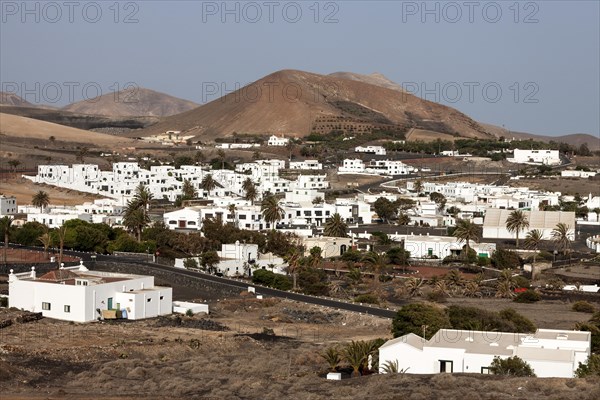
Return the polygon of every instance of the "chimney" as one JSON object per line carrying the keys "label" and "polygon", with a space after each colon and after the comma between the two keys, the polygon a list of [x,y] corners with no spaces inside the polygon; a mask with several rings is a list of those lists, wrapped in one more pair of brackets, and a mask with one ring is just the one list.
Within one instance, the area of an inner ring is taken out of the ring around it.
{"label": "chimney", "polygon": [[30,276],[31,278],[36,279],[36,274],[35,267],[31,267],[31,271]]}
{"label": "chimney", "polygon": [[14,274],[14,270],[12,269],[10,269],[10,272],[8,278],[8,283],[13,282],[17,280],[16,276]]}

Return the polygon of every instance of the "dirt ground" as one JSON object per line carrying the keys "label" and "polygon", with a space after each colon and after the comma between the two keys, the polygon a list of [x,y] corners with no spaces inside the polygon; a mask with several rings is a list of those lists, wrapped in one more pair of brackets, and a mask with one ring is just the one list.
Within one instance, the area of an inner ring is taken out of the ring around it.
{"label": "dirt ground", "polygon": [[[50,262],[50,260],[43,252],[23,249],[10,248],[6,250],[6,261],[9,263],[22,263],[26,264],[33,263],[41,263]],[[63,257],[63,261],[66,262],[78,261],[79,257],[75,257],[64,254]],[[0,250],[0,261],[5,262],[4,257],[5,253],[4,248]],[[52,252],[48,253],[51,257]]]}
{"label": "dirt ground", "polygon": [[[154,399],[175,398],[204,399],[342,399],[355,398],[398,399],[553,399],[596,399],[600,397],[599,380],[564,379],[508,378],[479,375],[373,375],[339,381],[325,381],[326,365],[319,355],[330,343],[389,336],[389,321],[369,316],[302,306],[289,301],[263,300],[239,297],[216,305],[208,317],[165,318],[125,323],[100,322],[87,324],[74,324],[47,319],[25,323],[17,323],[0,330],[0,389],[3,400],[28,398],[63,399],[103,398],[107,399],[138,398]],[[14,312],[1,310],[0,319],[14,317]],[[262,333],[264,328],[273,329],[274,335]]]}
{"label": "dirt ground", "polygon": [[543,177],[532,179],[528,179],[510,180],[508,184],[514,187],[528,187],[533,190],[542,190],[556,192],[560,192],[564,195],[574,195],[578,193],[583,197],[591,193],[596,196],[600,195],[600,181],[596,179],[570,178],[563,178],[558,176],[556,177]]}
{"label": "dirt ground", "polygon": [[41,184],[36,184],[24,178],[12,176],[5,174],[0,178],[0,193],[17,197],[17,205],[22,205],[31,204],[32,197],[39,191],[42,190],[48,193],[51,205],[65,205],[69,206],[81,204],[84,202],[90,202],[101,197],[90,194],[62,188]]}

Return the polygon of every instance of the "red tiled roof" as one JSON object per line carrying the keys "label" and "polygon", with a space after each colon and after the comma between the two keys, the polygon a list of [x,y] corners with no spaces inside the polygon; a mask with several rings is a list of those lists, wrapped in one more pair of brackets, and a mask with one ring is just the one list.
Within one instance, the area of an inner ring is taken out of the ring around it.
{"label": "red tiled roof", "polygon": [[45,274],[38,278],[38,280],[54,281],[57,282],[78,278],[79,276],[75,273],[69,270],[61,269],[53,270]]}

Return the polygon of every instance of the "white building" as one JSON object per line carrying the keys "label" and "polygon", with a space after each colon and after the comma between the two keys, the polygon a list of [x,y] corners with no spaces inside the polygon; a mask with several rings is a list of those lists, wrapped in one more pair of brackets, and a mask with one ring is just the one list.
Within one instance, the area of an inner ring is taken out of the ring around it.
{"label": "white building", "polygon": [[515,163],[529,164],[552,165],[559,165],[561,162],[559,152],[559,150],[526,150],[514,149],[514,153],[513,158],[507,158],[507,161]]}
{"label": "white building", "polygon": [[71,220],[76,219],[80,219],[87,222],[92,223],[93,219],[91,214],[83,213],[79,213],[75,211],[69,210],[63,210],[63,212],[60,210],[52,210],[52,212],[36,213],[27,213],[27,222],[37,222],[45,225],[52,229],[61,227],[65,222]]}
{"label": "white building", "polygon": [[147,276],[96,271],[90,271],[82,264],[78,267],[60,268],[38,277],[33,266],[31,272],[14,274],[12,270],[9,276],[9,306],[34,312],[40,312],[46,317],[77,322],[87,322],[95,320],[100,316],[99,310],[120,310],[126,319],[140,319],[172,314],[172,288],[154,286],[154,276]]}
{"label": "white building", "polygon": [[382,146],[359,146],[355,147],[355,153],[365,153],[379,155],[386,155],[386,149]]}
{"label": "white building", "polygon": [[[460,256],[465,249],[466,243],[454,237],[444,236],[424,236],[412,234],[393,238],[397,241],[399,237],[404,240],[404,249],[410,252],[410,258],[437,258],[442,259],[448,256]],[[476,243],[471,241],[470,246],[475,252],[478,257],[490,258],[496,249],[496,243]]]}
{"label": "white building", "polygon": [[584,364],[591,353],[591,332],[580,331],[539,329],[533,334],[441,329],[431,339],[425,340],[417,335],[411,333],[386,342],[379,349],[379,357],[380,373],[384,373],[383,367],[386,362],[398,363],[398,369],[413,374],[458,373],[469,373],[490,374],[489,367],[495,357],[505,358],[516,356],[529,363],[537,377],[549,377],[572,378],[580,362]]}
{"label": "white building", "polygon": [[13,215],[17,213],[18,209],[16,199],[16,197],[12,196],[10,196],[0,195],[0,216],[2,216]]}
{"label": "white building", "polygon": [[409,174],[415,170],[414,167],[407,165],[400,161],[382,160],[371,160],[368,164],[359,159],[344,159],[342,165],[338,169],[338,174],[355,174],[378,175],[392,176],[395,175],[404,175]]}
{"label": "white building", "polygon": [[[529,226],[526,231],[519,232],[519,238],[524,238],[527,232],[536,229],[540,230],[543,235],[543,240],[552,240],[552,230],[560,223],[566,224],[569,228],[569,240],[575,240],[575,213],[562,211],[522,211],[529,222]],[[509,232],[506,226],[506,221],[512,211],[504,209],[488,209],[485,214],[482,237],[492,239],[516,239],[516,232]]]}
{"label": "white building", "polygon": [[319,247],[321,250],[321,256],[325,258],[336,257],[341,255],[352,248],[352,239],[348,237],[348,238],[317,236],[319,237],[306,238],[302,238],[306,256],[310,255],[310,250],[314,247]]}
{"label": "white building", "polygon": [[277,135],[273,135],[269,137],[267,144],[269,146],[286,146],[289,142],[289,138],[281,137],[275,136]]}
{"label": "white building", "polygon": [[305,160],[303,161],[297,161],[291,162],[289,163],[289,167],[290,169],[301,170],[321,170],[323,169],[323,165],[317,160]]}
{"label": "white building", "polygon": [[561,172],[561,177],[583,178],[588,178],[596,176],[596,172],[592,171],[571,170],[564,170],[562,171]]}

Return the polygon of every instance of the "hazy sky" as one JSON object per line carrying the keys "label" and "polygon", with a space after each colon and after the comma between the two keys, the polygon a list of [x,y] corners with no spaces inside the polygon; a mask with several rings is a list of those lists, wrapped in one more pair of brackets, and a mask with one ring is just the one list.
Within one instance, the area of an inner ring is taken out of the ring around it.
{"label": "hazy sky", "polygon": [[417,1],[301,1],[213,2],[207,1],[67,2],[1,1],[0,54],[0,79],[3,90],[16,92],[28,100],[63,105],[86,96],[92,97],[99,91],[104,94],[130,83],[201,103],[215,99],[219,93],[253,81],[279,69],[297,69],[326,74],[338,71],[365,73],[380,72],[420,96],[455,107],[479,121],[502,125],[512,130],[554,135],[581,132],[600,135],[600,1],[459,1],[455,2]]}

